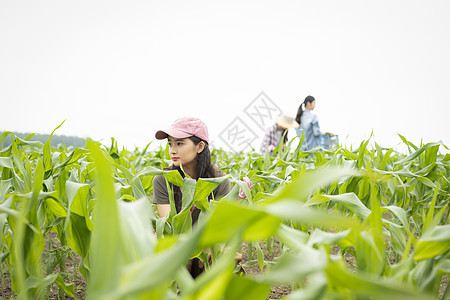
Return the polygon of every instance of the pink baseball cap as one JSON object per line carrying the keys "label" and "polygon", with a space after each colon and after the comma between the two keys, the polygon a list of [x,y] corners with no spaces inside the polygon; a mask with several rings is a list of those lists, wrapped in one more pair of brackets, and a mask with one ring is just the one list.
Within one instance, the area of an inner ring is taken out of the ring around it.
{"label": "pink baseball cap", "polygon": [[201,120],[197,118],[191,117],[178,118],[174,123],[173,123],[169,129],[165,130],[160,130],[156,132],[155,137],[160,140],[168,137],[169,135],[175,138],[186,138],[191,136],[195,136],[209,143],[208,129],[205,123]]}

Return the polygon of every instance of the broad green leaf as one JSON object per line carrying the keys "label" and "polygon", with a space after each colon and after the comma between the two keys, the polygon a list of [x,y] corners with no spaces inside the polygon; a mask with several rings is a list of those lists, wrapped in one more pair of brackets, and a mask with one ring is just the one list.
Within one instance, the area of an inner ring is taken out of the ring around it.
{"label": "broad green leaf", "polygon": [[418,177],[417,179],[425,185],[429,187],[434,189],[435,187],[436,189],[436,184],[432,181],[426,177]]}
{"label": "broad green leaf", "polygon": [[[64,291],[68,296],[73,297],[74,297],[75,292],[74,287],[74,283],[66,283],[62,277],[61,274],[57,274],[56,283],[58,287]],[[55,273],[54,275],[56,275]]]}
{"label": "broad green leaf", "polygon": [[44,146],[43,153],[44,161],[44,165],[45,179],[47,179],[50,175],[53,168],[52,162],[51,145],[51,139],[53,135],[54,132],[58,129],[64,124],[65,120],[62,123],[53,130]]}
{"label": "broad green leaf", "polygon": [[225,293],[228,285],[233,275],[232,272],[234,268],[234,256],[239,244],[239,239],[234,238],[230,245],[229,249],[224,251],[207,272],[202,273],[195,282],[191,289],[187,290],[188,299],[221,299]]}
{"label": "broad green leaf", "polygon": [[10,135],[11,135],[11,139],[15,138],[12,136],[14,136],[13,132],[7,131],[6,131],[4,132],[0,135],[0,150],[2,150],[4,145],[4,142],[7,136]]}
{"label": "broad green leaf", "polygon": [[132,187],[134,198],[138,199],[146,197],[146,194],[141,181],[139,177],[135,175],[129,170],[125,167],[115,163],[112,165],[122,171],[125,176],[126,180],[131,187]]}
{"label": "broad green leaf", "polygon": [[387,164],[391,159],[390,155],[392,154],[394,150],[392,148],[387,151],[387,152],[384,156],[380,164],[380,165],[379,169],[381,170],[385,170]]}
{"label": "broad green leaf", "polygon": [[[223,177],[213,178],[199,178],[197,181],[195,189],[194,201],[197,202],[202,203],[202,199],[203,200],[209,196],[214,190],[218,186],[228,178],[228,176],[221,176]],[[195,205],[200,208],[197,204]]]}
{"label": "broad green leaf", "polygon": [[11,158],[9,157],[0,157],[0,167],[9,168],[9,169],[13,169],[13,163]]}
{"label": "broad green leaf", "polygon": [[85,258],[88,254],[91,242],[91,232],[86,224],[85,218],[74,213],[70,214],[70,222],[66,230],[67,238],[68,243],[72,249],[82,257]]}
{"label": "broad green leaf", "polygon": [[325,244],[332,245],[337,244],[340,240],[344,238],[349,234],[350,230],[345,230],[341,232],[336,233],[328,232],[323,231],[319,229],[314,229],[309,239],[307,245],[312,246],[317,243],[318,244]]}
{"label": "broad green leaf", "polygon": [[289,248],[295,251],[300,251],[306,247],[308,246],[306,246],[309,236],[308,234],[304,232],[282,224],[279,228],[276,234],[276,235],[280,240],[283,244],[287,245],[288,247]]}
{"label": "broad green leaf", "polygon": [[88,152],[87,150],[79,148],[75,148],[63,162],[55,167],[55,169],[63,168],[64,167],[73,163],[77,162],[82,156],[87,154]]}
{"label": "broad green leaf", "polygon": [[416,150],[419,148],[413,144],[409,141],[403,136],[401,134],[397,133],[398,135],[407,146],[408,144],[408,148],[411,147],[415,150]]}
{"label": "broad green leaf", "polygon": [[324,270],[327,264],[326,253],[323,249],[317,250],[309,247],[305,247],[299,253],[284,253],[279,259],[278,263],[271,268],[268,272],[261,276],[261,278],[264,282],[272,284],[280,284],[288,282],[301,281],[306,278],[310,274]]}
{"label": "broad green leaf", "polygon": [[391,235],[390,243],[392,247],[396,252],[399,255],[403,255],[406,249],[407,242],[406,241],[407,239],[403,227],[391,223],[389,226],[389,231]]}
{"label": "broad green leaf", "polygon": [[364,163],[364,158],[366,153],[366,149],[368,144],[370,140],[369,138],[368,140],[364,142],[365,141],[361,142],[361,144],[359,150],[357,161],[357,167],[361,169]]}
{"label": "broad green leaf", "polygon": [[90,291],[89,297],[93,299],[105,294],[117,287],[122,269],[123,262],[122,253],[122,233],[118,213],[110,163],[106,160],[105,153],[92,141],[88,141],[88,147],[96,167],[96,197],[97,203],[94,211],[93,218],[95,226],[92,233],[91,248],[91,274],[89,278],[88,286]]}
{"label": "broad green leaf", "polygon": [[241,180],[232,180],[232,182],[236,183],[237,186],[244,191],[245,195],[247,195],[247,199],[249,203],[253,202],[253,198],[250,189],[248,187],[247,183]]}
{"label": "broad green leaf", "polygon": [[41,159],[38,159],[34,174],[32,189],[32,193],[29,201],[27,210],[30,215],[30,220],[32,224],[36,227],[40,229],[43,222],[39,222],[39,219],[37,213],[38,200],[41,189],[42,191],[43,183],[44,172],[43,165]]}
{"label": "broad green leaf", "polygon": [[434,262],[429,259],[427,260],[423,260],[416,262],[416,266],[410,272],[410,277],[418,288],[421,290],[430,292],[433,288],[433,282],[436,276],[436,270],[433,269]]}
{"label": "broad green leaf", "polygon": [[163,172],[162,170],[152,166],[147,166],[136,174],[138,176],[155,175],[160,175],[164,174],[164,170]]}
{"label": "broad green leaf", "polygon": [[383,232],[382,215],[378,197],[378,192],[373,183],[371,183],[370,193],[371,191],[370,201],[372,212],[366,219],[365,223],[369,225],[370,231],[363,231],[358,234],[356,241],[356,253],[358,269],[365,272],[380,275],[384,269],[385,263],[385,248]]}
{"label": "broad green leaf", "polygon": [[378,244],[377,237],[377,233],[370,232],[366,231],[361,231],[357,237],[356,247],[356,254],[358,269],[367,273],[372,273],[377,275],[381,275],[384,267],[384,251],[380,249]]}
{"label": "broad green leaf", "polygon": [[375,299],[398,300],[417,300],[434,299],[433,297],[422,292],[413,286],[409,286],[389,279],[383,279],[373,275],[360,272],[354,274],[342,268],[343,267],[333,263],[329,263],[326,269],[328,280],[333,285],[339,286],[343,295],[345,290],[347,291],[347,295],[353,298],[356,296],[371,297]]}
{"label": "broad green leaf", "polygon": [[318,299],[322,299],[326,293],[327,281],[326,274],[323,272],[316,272],[318,273],[313,273],[308,276],[308,284],[305,288],[292,291],[285,299],[292,300],[297,300]]}
{"label": "broad green leaf", "polygon": [[196,183],[197,183],[194,179],[188,178],[187,177],[183,179],[182,194],[182,210],[185,210],[190,208],[193,202],[194,197],[196,190]]}
{"label": "broad green leaf", "polygon": [[354,228],[358,230],[364,230],[365,227],[357,220],[346,217],[336,213],[332,214],[315,209],[303,206],[303,204],[288,199],[286,200],[271,204],[265,207],[265,211],[278,217],[285,220],[291,220],[299,224],[343,228]]}
{"label": "broad green leaf", "polygon": [[387,209],[391,211],[398,219],[401,223],[405,230],[409,233],[410,233],[409,227],[410,227],[407,217],[406,211],[402,208],[397,206],[386,206],[385,209]]}
{"label": "broad green leaf", "polygon": [[359,216],[362,220],[364,220],[371,214],[371,210],[366,207],[354,193],[344,193],[346,194],[334,195],[324,195],[324,197],[326,197],[332,201],[332,202],[340,204]]}
{"label": "broad green leaf", "polygon": [[439,270],[440,270],[447,273],[447,274],[450,273],[450,259],[447,259],[439,263],[439,265],[437,266]]}
{"label": "broad green leaf", "polygon": [[423,232],[424,232],[428,231],[433,219],[434,215],[434,211],[437,197],[439,190],[439,186],[435,186],[435,189],[434,194],[427,213],[426,217],[423,222]]}
{"label": "broad green leaf", "polygon": [[258,240],[267,238],[273,235],[276,231],[281,221],[280,219],[267,213],[259,208],[247,207],[241,204],[233,203],[224,200],[217,203],[206,225],[205,231],[201,239],[201,244],[205,247],[214,244],[230,240],[236,235],[242,233],[244,239],[249,241],[254,240]]}
{"label": "broad green leaf", "polygon": [[177,186],[181,187],[183,184],[183,179],[180,174],[179,171],[175,170],[171,170],[171,171],[164,172],[164,177],[171,183]]}
{"label": "broad green leaf", "polygon": [[326,196],[321,194],[317,194],[308,199],[304,205],[305,207],[310,206],[312,206],[328,202],[331,200]]}
{"label": "broad green leaf", "polygon": [[31,276],[26,279],[26,288],[27,290],[32,289],[42,289],[51,284],[54,283],[58,276],[61,276],[58,274],[50,274],[44,278],[40,278],[35,276]]}
{"label": "broad green leaf", "polygon": [[29,174],[25,168],[21,158],[21,156],[17,148],[15,141],[13,140],[11,146],[12,144],[12,151],[14,164],[16,165],[23,178],[22,178],[17,174],[16,173],[14,169],[12,170],[14,174],[14,178],[20,187],[19,192],[26,193],[30,191],[31,187],[31,174]]}
{"label": "broad green leaf", "polygon": [[60,205],[62,204],[53,198],[49,197],[45,199],[45,202],[49,210],[57,217],[66,217],[67,213],[67,212],[63,205]]}
{"label": "broad green leaf", "polygon": [[420,154],[431,147],[437,146],[441,144],[439,143],[429,143],[424,146],[418,149],[413,153],[401,160],[394,163],[394,165],[403,164],[411,161],[418,157]]}
{"label": "broad green leaf", "polygon": [[177,214],[172,218],[172,223],[174,230],[174,234],[179,234],[189,232],[191,231],[192,223],[192,217],[189,209],[185,210],[184,210]]}
{"label": "broad green leaf", "polygon": [[119,213],[125,234],[124,237],[124,243],[128,246],[124,249],[127,253],[127,258],[133,261],[143,258],[152,253],[156,243],[152,226],[151,220],[155,218],[150,204],[147,199],[140,199],[133,202],[118,202]]}
{"label": "broad green leaf", "polygon": [[104,294],[104,298],[116,298],[131,297],[160,288],[162,286],[168,287],[168,283],[172,281],[174,275],[181,267],[186,265],[188,260],[197,248],[199,238],[202,233],[202,228],[197,228],[192,235],[185,235],[180,237],[175,245],[154,255],[149,255],[142,259],[127,265],[120,274],[120,280],[119,284],[110,289],[108,293]]}
{"label": "broad green leaf", "polygon": [[[5,225],[7,221],[7,218],[9,213],[7,212],[13,211],[17,213],[16,211],[12,210],[11,211],[12,197],[10,197],[1,203],[0,204],[0,233],[3,233],[4,231]],[[1,237],[3,235],[1,234],[0,234]]]}
{"label": "broad green leaf", "polygon": [[12,187],[12,179],[8,179],[10,180],[1,180],[0,183],[0,204],[3,202],[6,197],[7,193],[8,194]]}
{"label": "broad green leaf", "polygon": [[440,226],[436,226],[430,231],[423,235],[417,242],[414,257],[415,261],[432,258],[445,253],[449,251],[450,247],[450,225],[444,225]]}
{"label": "broad green leaf", "polygon": [[66,189],[70,211],[80,216],[84,217],[86,224],[87,228],[91,231],[93,230],[93,223],[90,217],[90,213],[88,210],[88,204],[89,184],[82,184],[70,181],[66,181]]}
{"label": "broad green leaf", "polygon": [[25,139],[26,140],[19,138],[21,137],[16,137],[16,141],[17,145],[24,145],[38,147],[43,147],[43,144],[39,141],[31,141],[27,139],[30,138],[35,135],[33,134],[32,134]]}
{"label": "broad green leaf", "polygon": [[245,277],[232,277],[226,290],[224,296],[224,300],[247,299],[266,299],[270,291],[270,284],[263,283],[253,279]]}
{"label": "broad green leaf", "polygon": [[187,268],[183,266],[178,271],[175,276],[175,279],[179,288],[180,291],[184,296],[186,291],[193,288],[195,282],[192,276],[189,272]]}
{"label": "broad green leaf", "polygon": [[252,243],[254,244],[257,251],[257,258],[258,264],[262,273],[263,270],[264,262],[264,254],[259,244],[260,243],[256,241],[256,242]]}
{"label": "broad green leaf", "polygon": [[192,205],[194,197],[196,185],[196,181],[190,178],[183,178],[182,207],[182,211],[173,217],[173,222],[174,232],[178,234],[178,233],[182,233],[187,232],[191,230],[192,223],[192,219],[190,209]]}
{"label": "broad green leaf", "polygon": [[338,168],[325,168],[313,172],[301,177],[297,178],[283,189],[281,193],[278,194],[274,197],[265,201],[267,203],[271,203],[279,201],[283,199],[296,199],[302,202],[306,202],[308,196],[312,193],[318,189],[323,186],[331,183],[343,177],[353,176],[357,176],[362,175],[357,171],[352,169]]}

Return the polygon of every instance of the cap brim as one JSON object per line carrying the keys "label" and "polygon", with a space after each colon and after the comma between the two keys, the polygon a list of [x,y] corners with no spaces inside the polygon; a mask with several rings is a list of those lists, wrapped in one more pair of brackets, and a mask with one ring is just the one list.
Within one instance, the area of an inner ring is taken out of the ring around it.
{"label": "cap brim", "polygon": [[299,127],[299,124],[295,121],[294,121],[291,123],[286,122],[282,120],[277,120],[277,124],[285,128],[295,128]]}
{"label": "cap brim", "polygon": [[169,136],[171,136],[175,138],[186,138],[193,135],[189,134],[180,130],[173,129],[169,129],[167,130],[161,130],[157,131],[155,135],[156,139],[161,140],[166,138]]}

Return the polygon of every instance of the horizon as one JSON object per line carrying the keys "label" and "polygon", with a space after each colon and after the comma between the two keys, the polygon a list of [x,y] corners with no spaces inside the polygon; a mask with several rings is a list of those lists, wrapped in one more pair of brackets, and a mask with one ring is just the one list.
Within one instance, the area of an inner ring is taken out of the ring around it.
{"label": "horizon", "polygon": [[[165,148],[168,141],[164,140],[159,141],[155,139],[142,146],[132,145],[128,145],[121,143],[121,141],[114,137],[111,137],[106,141],[93,139],[90,137],[83,137],[72,135],[58,134],[56,129],[52,137],[62,138],[66,137],[71,138],[76,138],[81,139],[85,142],[89,139],[99,142],[105,147],[111,147],[111,138],[116,142],[120,150],[125,149],[132,152],[134,149],[143,150],[149,143],[148,150],[155,151],[161,147]],[[405,155],[409,155],[413,151],[406,145],[400,137],[401,133],[398,133],[399,144],[393,145],[383,145],[378,143],[372,134],[369,138],[368,148],[375,148],[375,143],[384,149],[392,149],[401,154]],[[407,141],[412,143],[416,147],[420,148],[430,143],[440,143],[439,152],[441,155],[450,154],[450,150],[449,146],[443,143],[442,140],[424,142],[423,140],[418,144],[413,143],[406,137],[402,135]],[[339,136],[339,145],[345,149],[354,151],[358,149],[362,143],[367,141],[367,139],[363,140],[356,144],[345,145],[347,144],[343,143],[342,144]],[[33,134],[35,135],[50,136],[51,132],[47,133],[17,132],[10,131],[14,134],[27,135]],[[224,150],[233,153],[238,153],[238,151],[221,147],[222,146],[217,147],[211,142],[210,149]],[[290,148],[292,150],[298,146],[298,138],[294,135],[292,138],[290,134],[289,142],[293,138],[297,139],[297,142],[293,142]],[[256,147],[252,146],[256,150],[254,151],[260,154],[259,145]],[[246,149],[243,153],[250,152],[251,149]],[[6,138],[5,143],[10,136],[9,134]],[[0,134],[2,134],[7,131],[0,131]],[[32,136],[30,140],[34,140]]]}

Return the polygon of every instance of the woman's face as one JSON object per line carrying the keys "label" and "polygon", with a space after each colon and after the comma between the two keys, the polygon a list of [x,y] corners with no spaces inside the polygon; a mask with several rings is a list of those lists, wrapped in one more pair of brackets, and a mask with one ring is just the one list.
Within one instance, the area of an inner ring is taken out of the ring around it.
{"label": "woman's face", "polygon": [[191,139],[187,138],[180,139],[169,136],[168,139],[169,149],[169,153],[173,163],[177,167],[181,165],[186,166],[193,163],[197,163],[196,157],[198,153],[202,153],[204,146],[203,141],[196,145],[194,143]]}
{"label": "woman's face", "polygon": [[310,110],[314,110],[315,106],[315,100],[311,102],[306,102],[306,109]]}

